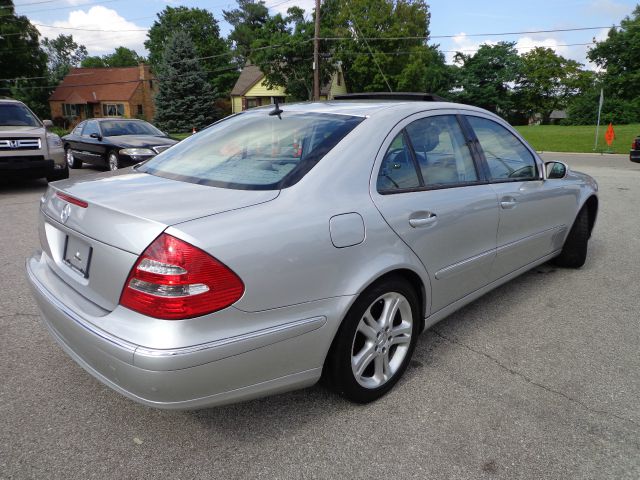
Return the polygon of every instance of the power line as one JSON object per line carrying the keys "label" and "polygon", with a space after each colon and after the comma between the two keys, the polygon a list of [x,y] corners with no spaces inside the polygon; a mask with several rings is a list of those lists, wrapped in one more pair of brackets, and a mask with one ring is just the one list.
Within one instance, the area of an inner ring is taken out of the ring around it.
{"label": "power line", "polygon": [[[43,9],[31,10],[23,13],[24,15],[28,15],[34,13],[49,11],[60,10],[72,9],[87,6],[97,5],[118,2],[124,0],[101,0],[99,1],[93,1],[81,4],[73,5],[62,7],[56,7]],[[0,14],[0,17],[13,16],[15,14]]]}
{"label": "power line", "polygon": [[408,40],[423,40],[447,38],[466,37],[497,36],[522,35],[529,34],[552,33],[595,30],[606,28],[618,28],[620,25],[610,25],[612,26],[598,27],[585,27],[565,29],[557,29],[530,31],[509,32],[489,33],[463,34],[436,35],[424,36],[408,36],[386,37],[362,37],[358,38],[354,37],[322,37],[319,39],[329,41],[354,40],[360,39],[370,41]]}

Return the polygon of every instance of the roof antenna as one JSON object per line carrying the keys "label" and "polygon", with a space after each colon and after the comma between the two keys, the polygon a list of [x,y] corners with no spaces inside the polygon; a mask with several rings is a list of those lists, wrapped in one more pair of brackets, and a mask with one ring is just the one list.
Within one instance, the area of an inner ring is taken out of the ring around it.
{"label": "roof antenna", "polygon": [[281,109],[279,107],[278,97],[274,97],[274,101],[275,107],[273,110],[269,112],[269,116],[273,116],[277,115],[280,120],[281,120],[281,115],[284,111]]}

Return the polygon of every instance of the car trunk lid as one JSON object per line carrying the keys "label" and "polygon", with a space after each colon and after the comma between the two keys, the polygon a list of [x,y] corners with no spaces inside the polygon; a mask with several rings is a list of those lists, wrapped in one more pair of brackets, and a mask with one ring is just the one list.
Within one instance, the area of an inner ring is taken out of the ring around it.
{"label": "car trunk lid", "polygon": [[199,218],[274,200],[280,191],[240,191],[193,184],[130,171],[120,171],[57,183],[51,186],[42,200],[43,221],[40,230],[41,244],[49,259],[50,266],[68,284],[84,296],[104,309],[111,310],[117,306],[122,289],[130,270],[140,254],[169,226]]}

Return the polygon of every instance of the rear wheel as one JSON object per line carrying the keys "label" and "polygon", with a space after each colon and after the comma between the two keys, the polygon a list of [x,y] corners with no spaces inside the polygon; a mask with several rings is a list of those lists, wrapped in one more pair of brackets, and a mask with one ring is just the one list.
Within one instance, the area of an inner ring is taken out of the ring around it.
{"label": "rear wheel", "polygon": [[73,153],[70,147],[67,147],[65,151],[66,159],[68,167],[68,168],[77,169],[82,167],[82,161],[74,157]]}
{"label": "rear wheel", "polygon": [[327,380],[330,386],[349,400],[359,403],[367,403],[375,400],[389,391],[404,373],[415,348],[419,325],[419,301],[413,288],[403,277],[388,277],[364,291],[347,314],[332,346],[327,365]]}
{"label": "rear wheel", "polygon": [[570,268],[579,268],[583,266],[586,260],[588,245],[588,240],[590,235],[589,228],[589,220],[587,208],[583,208],[579,213],[571,229],[561,252],[553,261],[558,266]]}
{"label": "rear wheel", "polygon": [[122,168],[121,162],[120,161],[116,153],[114,152],[110,152],[108,158],[108,164],[109,170],[114,171],[119,169]]}

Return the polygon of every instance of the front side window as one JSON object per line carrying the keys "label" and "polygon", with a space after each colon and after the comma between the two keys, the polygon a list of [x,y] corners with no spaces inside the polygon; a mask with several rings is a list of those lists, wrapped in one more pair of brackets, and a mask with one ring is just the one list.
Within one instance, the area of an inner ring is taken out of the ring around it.
{"label": "front side window", "polygon": [[407,126],[406,130],[416,154],[416,158],[426,186],[432,186],[469,183],[478,181],[478,177],[473,159],[460,126],[455,116],[451,115],[443,115],[424,118],[416,121]]}
{"label": "front side window", "polygon": [[77,135],[80,136],[84,127],[86,123],[86,121],[84,122],[82,122],[75,127],[73,131],[73,135]]}
{"label": "front side window", "polygon": [[92,134],[100,134],[100,132],[98,124],[96,121],[88,121],[83,131],[81,136],[88,137]]}
{"label": "front side window", "polygon": [[479,117],[469,116],[467,118],[477,137],[489,167],[491,181],[517,181],[537,179],[538,177],[535,159],[531,153],[518,138],[505,128],[494,121]]}
{"label": "front side window", "polygon": [[419,187],[420,183],[409,147],[405,142],[404,133],[400,132],[394,139],[388,149],[383,160],[378,174],[377,183],[377,188],[379,192],[384,193],[415,188]]}
{"label": "front side window", "polygon": [[186,139],[138,167],[139,171],[177,180],[226,188],[257,190],[271,190],[285,188],[300,179],[354,128],[361,122],[364,118],[342,115],[294,112],[283,111],[280,118],[263,110],[239,114],[219,122]]}

